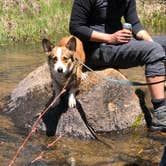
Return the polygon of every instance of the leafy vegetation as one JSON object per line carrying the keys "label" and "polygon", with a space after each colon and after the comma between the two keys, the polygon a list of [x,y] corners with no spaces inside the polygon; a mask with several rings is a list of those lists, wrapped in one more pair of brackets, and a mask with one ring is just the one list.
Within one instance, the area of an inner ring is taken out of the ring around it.
{"label": "leafy vegetation", "polygon": [[0,10],[1,17],[0,26],[0,41],[1,43],[12,40],[13,41],[25,41],[29,42],[32,41],[36,42],[40,40],[44,37],[49,37],[53,36],[57,37],[61,34],[67,34],[68,32],[68,28],[69,14],[71,10],[71,1],[69,0],[46,0],[48,1],[42,0],[0,0],[1,9]]}
{"label": "leafy vegetation", "polygon": [[161,32],[166,32],[166,1],[164,0],[139,0],[138,3],[138,11],[140,18],[142,21],[143,25],[145,25],[146,29],[154,33]]}

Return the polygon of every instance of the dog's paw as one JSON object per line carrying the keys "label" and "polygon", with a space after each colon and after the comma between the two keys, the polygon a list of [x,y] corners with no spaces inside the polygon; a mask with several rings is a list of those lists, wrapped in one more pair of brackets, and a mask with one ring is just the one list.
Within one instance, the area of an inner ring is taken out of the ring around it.
{"label": "dog's paw", "polygon": [[76,100],[74,95],[72,94],[70,94],[68,104],[69,107],[72,108],[76,107]]}
{"label": "dog's paw", "polygon": [[82,80],[86,80],[87,76],[87,74],[83,73],[82,72],[81,79]]}

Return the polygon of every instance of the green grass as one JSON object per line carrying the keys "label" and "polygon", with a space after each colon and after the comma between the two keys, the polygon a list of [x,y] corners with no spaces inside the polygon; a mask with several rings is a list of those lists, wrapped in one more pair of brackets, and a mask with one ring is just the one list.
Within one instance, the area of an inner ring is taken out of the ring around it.
{"label": "green grass", "polygon": [[[0,9],[1,18],[0,27],[0,42],[2,43],[8,41],[12,41],[16,42],[21,41],[32,42],[37,42],[41,40],[41,38],[45,37],[49,38],[52,37],[57,38],[62,34],[68,34],[68,25],[71,8],[71,1],[63,0],[34,0],[30,1],[26,0],[19,1],[5,0],[8,1],[7,6],[0,0],[0,4],[2,7],[2,9]],[[18,2],[20,3],[15,3]]]}

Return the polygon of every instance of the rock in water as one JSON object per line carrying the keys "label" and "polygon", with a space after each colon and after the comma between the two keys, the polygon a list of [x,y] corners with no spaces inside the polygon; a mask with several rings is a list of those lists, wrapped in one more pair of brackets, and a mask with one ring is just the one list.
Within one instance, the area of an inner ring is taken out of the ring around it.
{"label": "rock in water", "polygon": [[[106,70],[91,72],[86,72],[87,76],[86,80],[82,81],[80,88],[79,94],[77,96],[77,108],[69,109],[67,107],[67,99],[66,95],[61,96],[61,101],[52,108],[44,115],[43,120],[44,124],[46,125],[47,135],[55,135],[63,134],[88,138],[93,136],[89,130],[93,129],[98,132],[107,132],[125,129],[131,127],[134,122],[135,122],[142,112],[139,105],[139,101],[136,95],[133,87],[125,85],[114,83],[108,80],[109,76],[113,79],[127,80],[121,73],[116,70],[112,69],[104,69]],[[17,126],[22,128],[26,128],[31,127],[35,120],[36,115],[42,111],[49,102],[53,95],[52,81],[50,75],[48,64],[44,64],[29,74],[26,78],[21,81],[17,87],[13,90],[4,110],[5,114],[9,114]],[[44,127],[40,129],[45,130]]]}

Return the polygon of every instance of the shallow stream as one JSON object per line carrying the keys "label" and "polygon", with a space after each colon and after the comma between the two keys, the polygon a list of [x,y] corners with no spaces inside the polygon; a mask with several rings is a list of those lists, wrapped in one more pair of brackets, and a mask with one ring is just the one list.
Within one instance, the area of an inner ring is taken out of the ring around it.
{"label": "shallow stream", "polygon": [[[120,133],[114,133],[100,134],[99,137],[101,142],[94,140],[82,140],[75,138],[67,138],[62,136],[52,147],[46,148],[47,145],[56,139],[55,137],[46,137],[44,133],[37,133],[32,136],[21,152],[14,165],[19,166],[26,166],[30,165],[37,166],[109,166],[156,166],[160,160],[162,153],[164,144],[166,144],[166,138],[158,133],[152,133],[147,131],[146,127],[137,129],[133,129],[129,131],[124,131]],[[18,46],[6,46],[0,49],[0,104],[3,104],[3,97],[9,94],[26,75],[45,62],[46,58],[40,45],[32,46],[26,45]],[[14,124],[9,117],[0,114],[0,166],[7,166],[18,148],[22,143],[26,135],[24,132],[14,126]],[[130,79],[137,81],[144,81],[143,72],[143,68],[135,68],[121,71]],[[31,163],[42,151],[43,153],[42,158],[38,161]]]}

